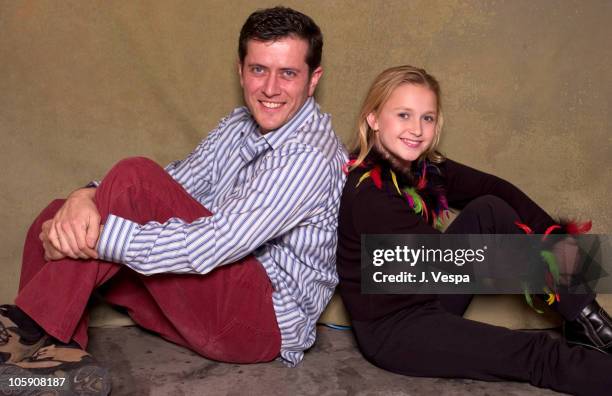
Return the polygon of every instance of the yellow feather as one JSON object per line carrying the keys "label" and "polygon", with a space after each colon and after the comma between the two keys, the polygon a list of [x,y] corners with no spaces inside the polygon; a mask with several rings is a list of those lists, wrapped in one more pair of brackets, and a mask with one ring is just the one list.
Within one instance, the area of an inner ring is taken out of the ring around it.
{"label": "yellow feather", "polygon": [[399,195],[402,195],[398,185],[397,179],[396,175],[393,170],[390,170],[391,176],[393,183],[396,188]]}
{"label": "yellow feather", "polygon": [[369,172],[364,173],[360,178],[356,186],[357,188],[360,185],[363,180],[367,179],[370,175],[371,171],[367,171]]}

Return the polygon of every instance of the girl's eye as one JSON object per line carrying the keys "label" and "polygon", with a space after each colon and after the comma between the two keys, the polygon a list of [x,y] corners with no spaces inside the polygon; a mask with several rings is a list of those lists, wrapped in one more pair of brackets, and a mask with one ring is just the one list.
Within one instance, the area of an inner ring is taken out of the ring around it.
{"label": "girl's eye", "polygon": [[410,115],[409,113],[401,112],[403,113],[399,113],[398,116],[403,119],[407,119],[411,116]]}
{"label": "girl's eye", "polygon": [[435,117],[430,115],[428,115],[424,117],[424,119],[425,121],[430,123],[435,122]]}

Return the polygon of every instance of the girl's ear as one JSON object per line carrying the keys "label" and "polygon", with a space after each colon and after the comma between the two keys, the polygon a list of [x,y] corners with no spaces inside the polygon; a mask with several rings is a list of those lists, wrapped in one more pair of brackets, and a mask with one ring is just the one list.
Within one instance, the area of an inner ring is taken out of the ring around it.
{"label": "girl's ear", "polygon": [[379,128],[378,127],[378,123],[376,114],[374,112],[370,112],[366,118],[366,120],[371,129],[376,132]]}

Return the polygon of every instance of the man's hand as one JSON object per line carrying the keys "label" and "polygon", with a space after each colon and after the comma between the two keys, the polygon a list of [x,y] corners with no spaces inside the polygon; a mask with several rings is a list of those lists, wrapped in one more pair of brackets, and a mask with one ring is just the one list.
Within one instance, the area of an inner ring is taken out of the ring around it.
{"label": "man's hand", "polygon": [[39,237],[43,245],[44,251],[44,259],[47,261],[64,259],[67,256],[61,252],[54,247],[50,241],[48,236],[51,228],[53,220],[51,219],[44,222],[42,226],[42,230]]}
{"label": "man's hand", "polygon": [[71,193],[64,204],[52,219],[44,223],[40,237],[45,249],[45,259],[56,260],[66,257],[79,259],[99,258],[95,248],[99,237],[100,229],[100,216],[93,199],[96,190],[92,188],[84,188]]}

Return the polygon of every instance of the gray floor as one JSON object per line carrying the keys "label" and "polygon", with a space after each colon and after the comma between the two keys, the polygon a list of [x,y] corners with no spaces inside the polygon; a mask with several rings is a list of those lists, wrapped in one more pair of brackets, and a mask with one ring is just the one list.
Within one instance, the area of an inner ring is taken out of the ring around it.
{"label": "gray floor", "polygon": [[308,352],[304,361],[298,368],[291,369],[278,362],[250,365],[226,364],[207,360],[185,349],[167,342],[136,327],[110,328],[91,329],[90,351],[97,359],[110,368],[113,378],[113,396],[128,395],[284,395],[388,395],[396,396],[489,395],[533,396],[538,395],[559,395],[559,393],[541,389],[523,383],[505,382],[485,382],[469,380],[455,380],[431,378],[415,378],[392,374],[376,368],[363,359],[356,348],[351,332],[320,327],[316,345]]}

